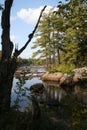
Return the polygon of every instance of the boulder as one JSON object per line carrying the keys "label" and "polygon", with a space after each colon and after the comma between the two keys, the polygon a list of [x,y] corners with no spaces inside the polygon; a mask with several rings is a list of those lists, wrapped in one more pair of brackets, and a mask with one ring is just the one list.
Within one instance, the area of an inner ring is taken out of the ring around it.
{"label": "boulder", "polygon": [[73,72],[76,74],[74,75],[80,79],[85,78],[87,78],[87,67],[81,67],[83,68],[78,68],[73,70]]}
{"label": "boulder", "polygon": [[80,77],[76,75],[74,75],[73,78],[73,82],[75,83],[80,81]]}
{"label": "boulder", "polygon": [[60,72],[56,73],[50,73],[44,74],[42,77],[43,82],[44,81],[48,80],[49,81],[59,81],[60,79],[60,78],[64,75]]}
{"label": "boulder", "polygon": [[60,86],[64,85],[68,85],[71,86],[72,84],[72,77],[66,74],[64,74],[64,75],[60,80],[59,85],[60,83]]}
{"label": "boulder", "polygon": [[43,93],[44,89],[45,89],[43,84],[41,83],[37,83],[33,85],[30,87],[30,92],[35,94],[39,94]]}

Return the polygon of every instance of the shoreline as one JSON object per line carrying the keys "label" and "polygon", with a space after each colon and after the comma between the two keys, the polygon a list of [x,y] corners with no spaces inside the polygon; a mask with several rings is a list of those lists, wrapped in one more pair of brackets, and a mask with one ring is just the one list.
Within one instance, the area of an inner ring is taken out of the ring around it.
{"label": "shoreline", "polygon": [[60,86],[64,86],[69,85],[67,86],[72,86],[78,83],[85,82],[87,82],[87,67],[81,67],[83,68],[78,68],[73,70],[71,74],[64,73],[64,75],[62,72],[50,73],[48,72],[43,75],[42,75],[41,79],[43,80],[41,81],[51,81],[58,82]]}

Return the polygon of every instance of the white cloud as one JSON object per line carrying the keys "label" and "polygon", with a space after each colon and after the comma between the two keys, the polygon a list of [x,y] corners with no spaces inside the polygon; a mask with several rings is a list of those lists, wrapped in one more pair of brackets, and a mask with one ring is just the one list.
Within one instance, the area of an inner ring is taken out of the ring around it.
{"label": "white cloud", "polygon": [[[17,11],[17,16],[29,24],[34,24],[37,20],[40,14],[40,12],[43,7],[41,5],[39,8],[35,8],[21,9],[18,13]],[[49,12],[49,11],[52,7],[51,6],[47,6],[46,10],[45,8],[45,13]]]}

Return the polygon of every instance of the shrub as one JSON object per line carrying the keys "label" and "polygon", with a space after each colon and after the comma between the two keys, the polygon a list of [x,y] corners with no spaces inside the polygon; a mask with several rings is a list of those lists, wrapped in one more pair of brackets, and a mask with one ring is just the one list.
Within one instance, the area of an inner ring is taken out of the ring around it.
{"label": "shrub", "polygon": [[49,72],[54,72],[52,73],[56,72],[69,73],[67,74],[72,73],[72,70],[76,67],[74,65],[70,64],[61,64],[59,65],[55,65],[52,67],[51,68],[50,70],[49,68]]}

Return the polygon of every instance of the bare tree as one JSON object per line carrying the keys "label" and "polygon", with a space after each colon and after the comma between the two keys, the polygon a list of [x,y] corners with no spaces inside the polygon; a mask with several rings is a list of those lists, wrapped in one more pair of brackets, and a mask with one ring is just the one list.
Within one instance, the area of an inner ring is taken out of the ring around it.
{"label": "bare tree", "polygon": [[1,22],[2,32],[1,40],[2,48],[2,54],[0,62],[0,112],[3,112],[8,110],[9,108],[10,110],[10,105],[11,97],[10,99],[11,94],[12,84],[15,71],[17,67],[17,58],[24,50],[30,42],[33,37],[35,32],[37,28],[39,23],[42,16],[43,11],[44,11],[46,7],[45,5],[43,9],[42,9],[36,25],[34,29],[30,35],[29,33],[28,39],[24,46],[19,50],[16,48],[14,52],[15,53],[11,53],[13,52],[14,45],[12,41],[10,39],[10,15],[11,9],[13,2],[13,0],[5,0],[5,4],[4,8],[2,12]]}

